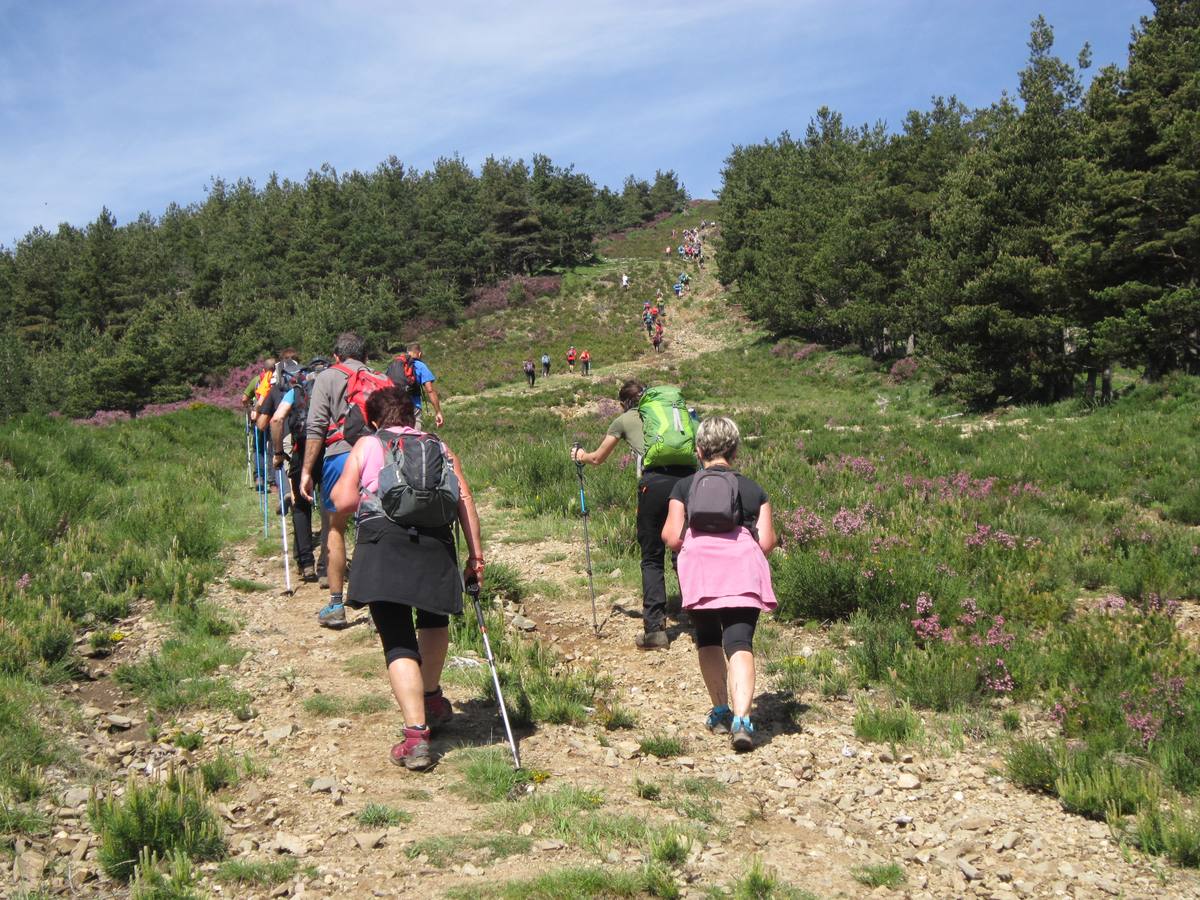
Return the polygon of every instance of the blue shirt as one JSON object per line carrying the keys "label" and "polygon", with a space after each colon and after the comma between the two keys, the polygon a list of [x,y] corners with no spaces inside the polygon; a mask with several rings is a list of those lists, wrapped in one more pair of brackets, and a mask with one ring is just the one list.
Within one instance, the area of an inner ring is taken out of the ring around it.
{"label": "blue shirt", "polygon": [[[421,360],[413,360],[413,369],[418,385],[423,387],[425,385],[436,381],[435,376],[426,364]],[[417,391],[412,397],[414,409],[418,411],[422,409],[422,394]]]}

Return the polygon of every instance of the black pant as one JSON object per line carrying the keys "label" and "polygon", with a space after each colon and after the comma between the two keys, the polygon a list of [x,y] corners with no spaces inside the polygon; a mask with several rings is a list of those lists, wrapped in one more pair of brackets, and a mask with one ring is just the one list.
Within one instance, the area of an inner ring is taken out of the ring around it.
{"label": "black pant", "polygon": [[636,524],[638,541],[641,552],[641,567],[643,594],[643,620],[646,633],[665,629],[667,600],[665,581],[665,562],[666,548],[661,536],[667,517],[670,494],[678,480],[693,473],[692,468],[676,466],[645,470],[639,482]]}
{"label": "black pant", "polygon": [[550,363],[546,363],[542,363],[542,373],[543,377],[550,375]]}
{"label": "black pant", "polygon": [[528,381],[529,386],[533,387],[535,383],[536,373],[533,369],[525,373]]}
{"label": "black pant", "polygon": [[[303,443],[297,449],[293,446],[293,457],[296,461],[289,469],[289,480],[291,484],[291,495],[293,528],[297,562],[300,567],[314,565],[314,542],[312,530],[313,503],[302,496],[300,490],[300,477],[303,466],[298,463],[303,456]],[[320,534],[320,543],[322,550],[320,557],[321,569],[317,574],[324,574],[326,555],[324,551],[326,536],[323,528]],[[321,463],[319,458],[314,468],[314,489],[321,489],[320,479]]]}
{"label": "black pant", "polygon": [[414,659],[419,665],[422,661],[419,651],[416,630],[421,629],[448,627],[450,617],[416,608],[416,622],[414,627],[413,614],[414,608],[406,605],[384,602],[369,603],[369,611],[380,638],[387,664],[402,658]]}

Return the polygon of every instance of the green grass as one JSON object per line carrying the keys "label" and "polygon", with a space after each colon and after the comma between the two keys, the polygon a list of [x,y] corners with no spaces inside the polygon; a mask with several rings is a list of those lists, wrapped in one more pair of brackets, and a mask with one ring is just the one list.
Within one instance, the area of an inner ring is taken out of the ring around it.
{"label": "green grass", "polygon": [[669,758],[682,755],[684,751],[683,741],[677,737],[659,734],[643,737],[639,744],[639,750],[644,754],[661,758]]}
{"label": "green grass", "polygon": [[269,887],[286,881],[292,878],[300,868],[299,862],[293,858],[258,860],[239,858],[224,861],[218,864],[214,877],[219,883],[246,886]]}
{"label": "green grass", "polygon": [[311,715],[322,717],[331,717],[336,716],[344,711],[345,705],[344,701],[339,698],[324,694],[314,694],[303,701],[303,709]]}
{"label": "green grass", "polygon": [[420,839],[405,847],[405,853],[409,860],[424,856],[429,864],[437,868],[447,868],[465,856],[476,858],[482,853],[488,857],[488,861],[528,853],[532,847],[533,841],[526,836],[507,834],[471,834],[473,835],[434,836]]}
{"label": "green grass", "polygon": [[922,732],[921,719],[906,704],[893,708],[880,708],[863,700],[858,706],[854,719],[855,736],[864,741],[895,744],[902,744],[916,739]]}
{"label": "green grass", "polygon": [[410,822],[412,818],[411,814],[397,808],[378,803],[370,803],[355,816],[356,823],[366,827],[390,827]]}
{"label": "green grass", "polygon": [[373,714],[387,711],[395,707],[394,700],[390,696],[367,694],[356,699],[350,706],[350,712],[357,714]]}
{"label": "green grass", "polygon": [[815,900],[815,895],[792,886],[780,879],[776,871],[763,865],[762,860],[756,857],[744,873],[729,886],[728,895],[737,900]]}
{"label": "green grass", "polygon": [[265,773],[265,769],[250,755],[236,755],[223,749],[213,758],[199,764],[199,771],[206,790],[212,794],[228,787],[236,787],[245,777],[254,777]]}
{"label": "green grass", "polygon": [[463,780],[452,789],[473,801],[480,802],[496,801],[514,796],[530,782],[530,774],[524,770],[514,769],[508,749],[488,748],[462,750],[451,758],[452,765],[462,774]]}
{"label": "green grass", "polygon": [[244,593],[251,593],[262,592],[271,590],[271,586],[260,582],[238,578],[229,578],[226,583],[229,587],[236,591]]}
{"label": "green grass", "polygon": [[648,882],[644,873],[623,871],[609,867],[573,867],[554,871],[529,879],[514,880],[501,885],[450,891],[446,896],[460,898],[490,897],[504,900],[575,900],[575,898],[636,897],[647,895]]}
{"label": "green grass", "polygon": [[184,750],[194,751],[200,748],[204,742],[204,737],[202,733],[198,732],[179,732],[174,735],[172,739],[172,743]]}
{"label": "green grass", "polygon": [[852,877],[859,883],[871,888],[884,887],[895,890],[903,886],[906,881],[906,876],[902,865],[894,863],[863,865],[850,870]]}

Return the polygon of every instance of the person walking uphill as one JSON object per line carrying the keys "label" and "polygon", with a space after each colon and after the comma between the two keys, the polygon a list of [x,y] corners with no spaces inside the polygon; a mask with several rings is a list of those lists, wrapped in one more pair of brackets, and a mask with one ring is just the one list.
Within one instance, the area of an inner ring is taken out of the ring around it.
{"label": "person walking uphill", "polygon": [[417,432],[411,395],[397,386],[377,390],[366,400],[366,418],[377,433],[361,439],[349,454],[332,494],[339,516],[357,511],[357,541],[348,604],[355,608],[368,607],[382,644],[391,688],[404,718],[403,740],[391,747],[390,761],[414,771],[427,768],[433,763],[429,742],[433,727],[449,722],[454,710],[441,691],[440,680],[449,644],[449,615],[462,613],[463,581],[460,577],[451,525],[457,520],[462,526],[469,553],[463,573],[467,583],[482,583],[484,567],[478,515],[459,460],[437,437]]}
{"label": "person walking uphill", "polygon": [[549,354],[544,353],[541,357],[542,375],[544,377],[548,377],[550,373],[551,361]]}
{"label": "person walking uphill", "polygon": [[353,445],[367,430],[365,414],[359,404],[367,392],[392,384],[386,378],[370,371],[364,364],[365,341],[354,332],[345,332],[336,339],[333,353],[335,364],[321,372],[315,377],[306,420],[304,456],[299,488],[302,498],[312,502],[316,466],[320,461],[321,505],[330,514],[326,539],[329,602],[318,614],[318,623],[324,627],[339,628],[346,625],[343,595],[346,572],[346,552],[345,535],[350,513],[337,512],[331,497],[332,488],[337,483]]}
{"label": "person walking uphill", "polygon": [[678,552],[678,569],[683,601],[693,623],[699,666],[713,706],[706,721],[711,732],[730,733],[732,747],[739,752],[753,749],[754,731],[750,716],[755,679],[752,639],[760,612],[772,610],[777,606],[766,557],[777,544],[768,497],[758,484],[732,470],[740,439],[736,424],[726,417],[712,417],[701,422],[696,435],[696,451],[703,471],[677,481],[671,491],[667,518],[661,536],[667,547]]}
{"label": "person walking uphill", "polygon": [[405,352],[397,355],[387,369],[387,376],[395,384],[407,390],[414,404],[416,428],[420,431],[422,424],[422,392],[426,393],[435,413],[435,422],[437,429],[443,427],[444,420],[437,391],[433,386],[436,378],[422,358],[423,354],[420,344],[415,342],[408,345]]}
{"label": "person walking uphill", "polygon": [[528,382],[529,388],[535,386],[536,374],[535,366],[532,358],[526,358],[523,363],[523,371]]}
{"label": "person walking uphill", "polygon": [[638,480],[636,532],[640,549],[643,598],[643,633],[635,642],[640,650],[666,649],[669,645],[666,627],[665,547],[661,533],[667,517],[670,494],[676,483],[695,472],[692,420],[678,389],[667,387],[647,389],[637,380],[629,379],[622,386],[617,397],[625,411],[610,423],[606,436],[594,452],[573,448],[570,454],[574,462],[599,465],[608,458],[621,440],[625,440],[638,458]]}

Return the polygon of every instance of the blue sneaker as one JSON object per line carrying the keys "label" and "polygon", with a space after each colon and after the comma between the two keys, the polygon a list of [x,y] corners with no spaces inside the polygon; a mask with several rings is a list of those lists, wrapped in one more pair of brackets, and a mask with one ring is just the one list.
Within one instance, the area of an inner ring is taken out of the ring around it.
{"label": "blue sneaker", "polygon": [[733,715],[731,709],[726,705],[714,706],[710,711],[706,720],[706,726],[713,734],[725,734],[730,732],[731,727],[733,720]]}
{"label": "blue sneaker", "polygon": [[331,602],[318,613],[318,621],[320,626],[335,629],[339,629],[345,627],[347,623],[344,604]]}
{"label": "blue sneaker", "polygon": [[745,752],[754,748],[754,728],[748,716],[744,717],[734,716],[730,728],[732,748],[738,752]]}

